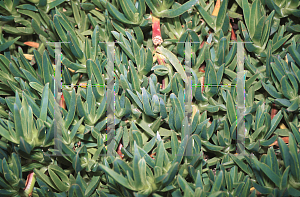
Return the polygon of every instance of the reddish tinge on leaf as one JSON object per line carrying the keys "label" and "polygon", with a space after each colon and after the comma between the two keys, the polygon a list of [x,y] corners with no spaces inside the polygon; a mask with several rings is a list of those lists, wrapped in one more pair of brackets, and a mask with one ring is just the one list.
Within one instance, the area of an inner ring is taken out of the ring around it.
{"label": "reddish tinge on leaf", "polygon": [[63,107],[61,108],[66,109],[66,105],[65,100],[63,95],[62,93],[60,103],[60,107]]}
{"label": "reddish tinge on leaf", "polygon": [[121,149],[123,146],[121,142],[120,141],[117,152],[119,156],[123,159],[124,155],[122,154]]}
{"label": "reddish tinge on leaf", "polygon": [[25,184],[26,187],[24,189],[25,194],[30,197],[32,196],[32,194],[35,182],[36,182],[35,173],[32,171],[28,174]]}
{"label": "reddish tinge on leaf", "polygon": [[[287,144],[289,143],[289,137],[281,137],[283,141]],[[282,122],[279,126],[280,129],[287,129],[287,128]],[[274,146],[274,145],[278,146],[278,140],[275,141],[275,142],[270,145],[270,146]]]}
{"label": "reddish tinge on leaf", "polygon": [[25,45],[30,46],[36,48],[40,47],[39,46],[39,43],[28,41],[29,42],[24,42]]}
{"label": "reddish tinge on leaf", "polygon": [[153,159],[156,159],[152,156],[156,155],[156,152],[155,152],[151,154],[150,153],[150,157]]}

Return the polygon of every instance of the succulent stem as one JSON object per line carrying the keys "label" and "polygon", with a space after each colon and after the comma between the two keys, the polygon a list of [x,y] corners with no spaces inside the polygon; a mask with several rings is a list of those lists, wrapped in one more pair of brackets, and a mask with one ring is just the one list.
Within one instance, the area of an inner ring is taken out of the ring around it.
{"label": "succulent stem", "polygon": [[26,183],[25,184],[26,186],[24,190],[26,196],[30,197],[31,196],[32,196],[33,189],[36,181],[35,173],[32,171],[27,177]]}
{"label": "succulent stem", "polygon": [[154,15],[150,15],[152,16],[152,39],[155,46],[160,45],[163,41],[161,35],[160,23],[160,19],[154,16]]}

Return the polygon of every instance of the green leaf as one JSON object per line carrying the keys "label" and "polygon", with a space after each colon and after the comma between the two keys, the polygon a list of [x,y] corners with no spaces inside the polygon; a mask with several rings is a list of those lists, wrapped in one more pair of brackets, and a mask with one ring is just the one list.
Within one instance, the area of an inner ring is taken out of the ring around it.
{"label": "green leaf", "polygon": [[178,179],[177,177],[178,184],[182,190],[186,193],[186,192],[191,191],[191,192],[193,191],[191,187],[189,185],[187,181],[179,174],[178,175]]}
{"label": "green leaf", "polygon": [[148,95],[144,87],[142,89],[142,94],[143,104],[144,110],[146,114],[146,115],[153,116],[154,116],[154,114],[152,110],[149,102],[150,100]]}
{"label": "green leaf", "polygon": [[[113,170],[107,167],[102,164],[99,164],[100,168],[101,169],[110,176],[117,182],[123,186],[129,189],[134,190],[134,188],[129,184],[128,180],[119,174],[117,173]],[[100,177],[99,178],[100,180]]]}
{"label": "green leaf", "polygon": [[143,105],[141,101],[140,100],[137,95],[134,94],[131,90],[127,89],[126,89],[129,94],[140,109],[143,110]]}
{"label": "green leaf", "polygon": [[288,187],[288,191],[289,195],[294,196],[299,196],[300,195],[300,191],[294,188],[290,185],[288,185],[287,189]]}
{"label": "green leaf", "polygon": [[258,0],[254,1],[253,2],[253,3],[251,7],[250,14],[249,18],[250,18],[249,22],[250,26],[247,26],[249,31],[249,33],[251,37],[252,38],[254,34],[254,33],[256,30],[256,25],[258,24],[260,8],[260,5]]}
{"label": "green leaf", "polygon": [[54,184],[52,180],[51,181],[50,177],[47,176],[39,170],[35,169],[34,168],[34,172],[39,179],[40,179],[45,183],[51,187],[57,190],[59,189],[54,185]]}
{"label": "green leaf", "polygon": [[213,19],[209,14],[203,7],[198,4],[195,5],[195,6],[199,12],[202,17],[205,21],[211,28],[215,30],[216,26],[215,23]]}
{"label": "green leaf", "polygon": [[178,150],[176,156],[177,158],[172,161],[172,164],[175,164],[176,162],[181,163],[182,160],[187,146],[188,141],[189,139],[187,134],[183,139],[180,140],[182,140],[178,148]]}
{"label": "green leaf", "polygon": [[134,67],[132,62],[130,61],[129,65],[130,67],[129,74],[130,72],[132,83],[132,88],[136,91],[140,93],[141,93],[139,78],[136,70]]}
{"label": "green leaf", "polygon": [[53,19],[54,25],[55,28],[58,35],[61,39],[63,42],[67,42],[68,40],[66,34],[61,25],[59,21],[59,16],[56,14],[55,14]]}
{"label": "green leaf", "polygon": [[286,99],[275,99],[274,102],[276,104],[287,107],[290,107],[292,103],[291,104],[290,100]]}
{"label": "green leaf", "polygon": [[18,178],[12,174],[12,171],[11,171],[5,158],[3,158],[2,164],[1,168],[2,166],[2,169],[4,177],[8,183],[9,182],[11,184],[15,183],[16,182],[16,178]]}
{"label": "green leaf", "polygon": [[288,166],[284,171],[281,178],[280,183],[280,187],[278,188],[282,189],[286,188],[286,187],[288,183],[288,177],[290,170],[290,166]]}
{"label": "green leaf", "polygon": [[[13,116],[14,114],[14,121],[15,119],[14,123],[16,135],[16,139],[19,139],[20,137],[24,137],[24,133],[27,132],[27,128],[26,131],[24,127],[25,132],[23,131],[22,122],[23,118],[26,118],[24,117],[23,116],[21,120],[21,116],[20,111],[22,109],[18,108],[16,102],[14,105],[14,111]],[[27,123],[25,123],[26,125],[27,127]]]}
{"label": "green leaf", "polygon": [[224,147],[215,145],[211,143],[208,141],[202,141],[203,145],[209,150],[213,151],[218,152],[224,149]]}
{"label": "green leaf", "polygon": [[75,115],[76,105],[76,97],[75,90],[73,90],[72,93],[70,103],[68,110],[68,113],[65,120],[64,125],[65,129],[68,129],[71,124],[73,121]]}
{"label": "green leaf", "polygon": [[48,34],[43,31],[40,27],[40,26],[36,20],[32,19],[31,24],[32,27],[34,31],[38,34],[40,34],[47,38],[48,36],[49,38]]}
{"label": "green leaf", "polygon": [[259,162],[258,161],[259,166],[264,173],[269,177],[271,181],[275,183],[278,188],[280,185],[280,180],[281,180],[279,176],[274,172],[272,171],[270,167],[263,163]]}
{"label": "green leaf", "polygon": [[69,183],[69,179],[63,170],[59,167],[51,164],[48,168],[49,176],[50,174],[51,179],[54,183],[60,192],[61,191],[66,191],[68,190],[70,185]]}
{"label": "green leaf", "polygon": [[111,3],[107,2],[107,9],[112,16],[116,19],[123,23],[128,24],[135,24],[135,23],[127,19],[124,14],[120,13],[117,8],[113,5]]}
{"label": "green leaf", "polygon": [[33,147],[22,138],[24,137],[20,137],[20,149],[25,152],[25,153],[30,154],[31,151]]}
{"label": "green leaf", "polygon": [[290,124],[292,129],[292,131],[296,139],[298,144],[300,143],[300,131],[299,133],[298,129],[295,124],[291,122]]}
{"label": "green leaf", "polygon": [[39,118],[44,121],[46,121],[47,115],[48,104],[49,92],[49,83],[47,83],[44,88],[43,90],[41,104],[41,111],[40,116]]}
{"label": "green leaf", "polygon": [[83,195],[88,197],[92,195],[97,187],[100,181],[100,178],[102,177],[98,176],[93,176],[91,179],[91,180],[88,185],[84,193],[85,194]]}
{"label": "green leaf", "polygon": [[219,191],[222,185],[223,179],[223,171],[219,171],[218,176],[217,174],[216,180],[215,180],[211,190],[211,192],[215,192]]}
{"label": "green leaf", "polygon": [[53,1],[49,3],[49,9],[47,10],[50,10],[63,3],[64,2],[66,1],[64,0],[55,0],[57,1]]}
{"label": "green leaf", "polygon": [[256,74],[250,77],[245,83],[245,89],[247,89],[248,90],[251,85],[253,85],[259,75],[259,73],[256,73]]}
{"label": "green leaf", "polygon": [[74,140],[73,139],[76,133],[81,125],[84,118],[83,116],[76,124],[72,129],[70,134],[69,137],[70,140]]}
{"label": "green leaf", "polygon": [[137,10],[134,5],[132,1],[130,0],[125,0],[123,1],[119,1],[120,5],[120,6],[122,9],[127,18],[131,21],[136,21],[136,16]]}
{"label": "green leaf", "polygon": [[218,32],[222,27],[224,23],[226,15],[228,3],[228,0],[223,0],[218,13],[216,21],[216,32]]}
{"label": "green leaf", "polygon": [[0,45],[0,52],[4,51],[5,50],[12,45],[20,38],[22,37],[20,36],[12,40],[6,42]]}
{"label": "green leaf", "polygon": [[160,11],[158,16],[162,18],[174,18],[178,16],[183,14],[185,12],[192,8],[193,8],[193,6],[200,0],[191,0],[178,7],[174,9],[165,9],[165,10],[161,12]]}
{"label": "green leaf", "polygon": [[226,98],[227,103],[226,101],[227,114],[230,124],[232,125],[237,121],[236,118],[236,110],[234,102],[230,92],[228,90],[227,95],[227,100]]}
{"label": "green leaf", "polygon": [[262,85],[267,92],[273,97],[276,98],[282,98],[282,94],[276,91],[275,87],[270,84],[266,84],[262,81],[261,80]]}
{"label": "green leaf", "polygon": [[[265,26],[264,27],[265,23],[264,24],[265,20],[265,16],[262,16],[258,21],[255,28],[254,27],[254,31],[255,32],[251,31],[253,35],[251,35],[252,37],[253,42],[258,45],[260,46],[261,45],[261,41],[260,43],[262,37],[263,29]],[[254,21],[252,25],[255,25]]]}
{"label": "green leaf", "polygon": [[26,70],[22,68],[20,68],[20,69],[26,77],[28,81],[32,82],[36,82],[40,84],[41,85],[42,85],[40,81],[29,72]]}
{"label": "green leaf", "polygon": [[152,0],[145,0],[146,2],[146,3],[152,12],[155,16],[158,16],[159,14],[158,10],[155,8],[160,8],[156,6],[158,5],[154,5],[152,2]]}
{"label": "green leaf", "polygon": [[73,157],[72,165],[76,173],[77,173],[82,170],[80,158],[78,152],[74,158]]}
{"label": "green leaf", "polygon": [[261,41],[261,46],[265,46],[267,43],[269,36],[270,36],[271,24],[273,21],[273,17],[275,13],[275,10],[273,10],[267,18],[265,22],[266,25],[265,25],[262,36]]}
{"label": "green leaf", "polygon": [[84,55],[77,43],[74,41],[69,31],[67,34],[68,38],[69,46],[74,56],[80,60],[81,62],[84,57]]}
{"label": "green leaf", "polygon": [[262,186],[258,184],[257,184],[254,182],[252,182],[255,189],[259,192],[263,194],[269,194],[275,189],[271,187]]}
{"label": "green leaf", "polygon": [[270,129],[266,134],[264,138],[264,139],[268,139],[275,130],[277,127],[283,116],[281,112],[281,109],[273,118],[271,121],[271,127]]}
{"label": "green leaf", "polygon": [[253,173],[250,173],[248,166],[234,155],[230,155],[231,159],[245,172],[250,175],[251,174]]}
{"label": "green leaf", "polygon": [[166,57],[174,67],[184,81],[185,82],[189,81],[187,80],[187,76],[183,67],[180,62],[177,58],[172,52],[167,49],[166,50],[163,46],[159,46],[158,48],[157,46],[157,51]]}
{"label": "green leaf", "polygon": [[285,166],[286,167],[288,167],[290,165],[291,157],[289,152],[289,148],[288,147],[283,140],[279,137],[278,138],[278,142],[280,150]]}
{"label": "green leaf", "polygon": [[288,47],[288,51],[294,60],[296,61],[297,65],[300,65],[300,54],[297,50],[294,44]]}
{"label": "green leaf", "polygon": [[272,53],[273,53],[282,46],[283,46],[283,45],[292,35],[293,34],[289,34],[287,35],[284,37],[283,37],[273,44],[272,49]]}
{"label": "green leaf", "polygon": [[300,99],[296,98],[294,100],[293,99],[291,104],[287,109],[288,112],[292,112],[298,110],[299,108],[299,100]]}
{"label": "green leaf", "polygon": [[155,158],[156,163],[155,165],[161,168],[163,168],[164,158],[165,153],[165,149],[163,145],[163,141],[159,141],[159,142],[156,155],[156,160]]}
{"label": "green leaf", "polygon": [[295,97],[297,95],[294,95],[292,87],[290,83],[288,82],[287,77],[285,74],[281,79],[281,82],[280,83],[282,88],[281,89],[283,94],[286,98],[291,99]]}
{"label": "green leaf", "polygon": [[250,30],[250,19],[251,21],[250,15],[251,15],[250,11],[250,7],[248,1],[249,0],[242,0],[242,4],[243,14],[245,16],[250,16],[248,17],[244,17],[245,21],[248,31]]}
{"label": "green leaf", "polygon": [[181,102],[180,104],[179,100],[174,93],[171,93],[170,98],[172,106],[172,108],[175,110],[176,109],[178,113],[180,120],[182,121],[184,117],[184,111],[183,113]]}
{"label": "green leaf", "polygon": [[145,121],[141,120],[143,121],[140,121],[138,124],[136,121],[136,124],[140,126],[146,133],[152,137],[156,136],[155,135],[155,134]]}
{"label": "green leaf", "polygon": [[[51,68],[52,66],[49,56],[47,52],[48,51],[44,51],[42,60],[43,76],[44,84],[49,83],[51,84],[52,80],[52,78],[51,77],[53,68]],[[37,83],[40,85],[43,85],[39,83]]]}

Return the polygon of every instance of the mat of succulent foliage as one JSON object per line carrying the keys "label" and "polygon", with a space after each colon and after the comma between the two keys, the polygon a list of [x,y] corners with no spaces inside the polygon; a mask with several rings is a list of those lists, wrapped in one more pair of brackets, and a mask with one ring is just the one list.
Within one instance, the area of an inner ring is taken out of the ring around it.
{"label": "mat of succulent foliage", "polygon": [[[73,197],[104,196],[155,196],[202,196],[300,196],[300,133],[299,125],[300,99],[299,95],[300,73],[300,2],[296,0],[96,0],[0,0],[0,196],[69,196]],[[245,90],[237,89],[237,49],[237,42],[244,42],[244,52]],[[237,154],[237,117],[244,117],[245,129],[245,154]],[[55,79],[55,56],[61,56],[61,92],[57,92],[59,84]],[[114,66],[114,99],[107,90],[111,61]],[[107,127],[107,110],[110,105],[114,107],[114,131]],[[237,93],[244,92],[245,111],[243,115],[237,107]],[[191,75],[191,96],[185,91],[189,75]],[[114,41],[114,55],[107,46]],[[185,104],[189,95],[191,99],[191,106]],[[185,115],[190,106],[191,119]],[[55,47],[57,42],[61,42],[61,50]],[[109,132],[114,132],[114,138],[110,138]],[[191,42],[190,48],[183,43]]]}

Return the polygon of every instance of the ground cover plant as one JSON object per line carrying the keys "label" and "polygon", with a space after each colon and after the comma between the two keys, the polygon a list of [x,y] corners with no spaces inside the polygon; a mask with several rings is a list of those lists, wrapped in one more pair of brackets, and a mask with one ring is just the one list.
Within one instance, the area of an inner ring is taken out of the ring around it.
{"label": "ground cover plant", "polygon": [[[299,96],[300,74],[300,1],[294,0],[81,0],[0,0],[0,196],[80,197],[97,196],[154,196],[193,197],[206,196],[300,196],[300,117]],[[237,154],[238,142],[238,120],[244,121],[244,154]],[[244,89],[239,88],[238,65],[244,65]],[[108,125],[107,113],[112,105],[114,110],[113,133]],[[237,97],[242,92],[244,99],[244,110],[241,114]],[[108,86],[113,87],[113,98]]]}

